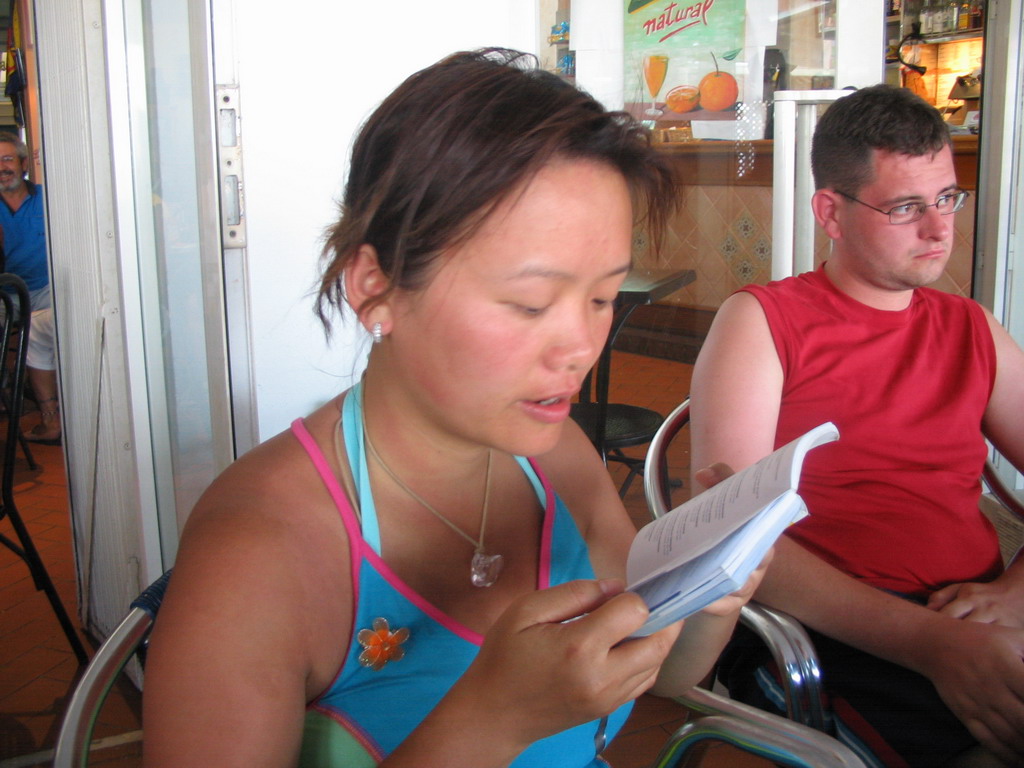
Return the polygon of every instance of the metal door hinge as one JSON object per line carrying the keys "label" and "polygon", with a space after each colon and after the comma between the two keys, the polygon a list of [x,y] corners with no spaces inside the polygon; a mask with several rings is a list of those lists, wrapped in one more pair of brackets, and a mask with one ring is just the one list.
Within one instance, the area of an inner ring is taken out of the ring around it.
{"label": "metal door hinge", "polygon": [[220,187],[220,201],[223,248],[240,248],[246,246],[246,224],[244,182],[242,158],[242,136],[238,86],[218,85],[216,89],[217,152]]}

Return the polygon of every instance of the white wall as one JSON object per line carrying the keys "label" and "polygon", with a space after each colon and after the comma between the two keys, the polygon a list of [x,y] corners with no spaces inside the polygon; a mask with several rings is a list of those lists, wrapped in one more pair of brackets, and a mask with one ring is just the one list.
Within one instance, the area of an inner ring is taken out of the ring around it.
{"label": "white wall", "polygon": [[[243,129],[252,355],[259,440],[265,440],[340,391],[362,367],[366,343],[350,317],[328,347],[312,311],[311,297],[323,230],[335,217],[352,136],[374,106],[408,75],[453,51],[498,44],[536,52],[537,3],[527,0],[449,0],[442,4],[405,0],[385,4],[295,0],[273,14],[257,3],[235,0],[233,38]],[[215,28],[215,47],[233,42]]]}

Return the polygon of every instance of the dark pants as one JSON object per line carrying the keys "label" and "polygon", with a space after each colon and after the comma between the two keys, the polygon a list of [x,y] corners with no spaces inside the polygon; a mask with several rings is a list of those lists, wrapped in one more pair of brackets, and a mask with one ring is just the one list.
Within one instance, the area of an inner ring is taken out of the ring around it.
{"label": "dark pants", "polygon": [[[926,768],[943,765],[947,760],[978,744],[963,725],[944,704],[933,685],[926,677],[833,640],[813,631],[808,631],[819,656],[823,684],[827,695],[826,706],[832,710],[836,737],[849,744],[849,734],[873,752],[879,764],[892,768],[903,766]],[[765,678],[770,676],[770,684],[778,685],[778,671],[763,643],[745,627],[738,627],[733,639],[723,653],[718,671],[719,678],[736,700],[785,716],[765,689]],[[760,681],[757,673],[762,668]]]}

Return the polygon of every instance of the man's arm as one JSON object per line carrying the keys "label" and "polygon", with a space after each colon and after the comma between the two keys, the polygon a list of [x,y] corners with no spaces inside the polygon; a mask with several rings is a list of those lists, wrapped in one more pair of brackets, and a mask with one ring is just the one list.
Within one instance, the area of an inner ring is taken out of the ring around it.
{"label": "man's arm", "polygon": [[[929,676],[945,701],[983,744],[1002,756],[1024,755],[1024,664],[1024,631],[957,620],[867,586],[828,564],[784,536],[778,541],[774,560],[755,596],[760,601],[788,612],[803,623],[842,642]],[[700,468],[721,460],[738,471],[772,451],[782,392],[782,369],[763,311],[754,296],[742,293],[730,297],[721,307],[696,364],[692,383],[691,432],[693,467]]]}
{"label": "man's arm", "polygon": [[[985,311],[995,346],[997,366],[993,390],[983,418],[983,431],[1000,452],[1019,470],[1024,470],[1024,352],[990,313]],[[1024,628],[1024,558],[1018,557],[1002,576],[990,583],[953,584],[935,593],[929,601],[929,607],[955,617],[983,623],[996,623],[1008,626]]]}
{"label": "man's arm", "polygon": [[991,314],[985,309],[996,350],[997,370],[992,393],[983,418],[983,429],[986,435],[1003,455],[1019,470],[1024,470],[1024,352]]}
{"label": "man's arm", "polygon": [[[691,385],[690,423],[693,471],[721,462],[739,471],[772,452],[781,401],[783,378],[782,370],[766,318],[759,302],[750,293],[738,293],[729,297],[718,311],[696,362]],[[694,490],[703,489],[695,477]]]}

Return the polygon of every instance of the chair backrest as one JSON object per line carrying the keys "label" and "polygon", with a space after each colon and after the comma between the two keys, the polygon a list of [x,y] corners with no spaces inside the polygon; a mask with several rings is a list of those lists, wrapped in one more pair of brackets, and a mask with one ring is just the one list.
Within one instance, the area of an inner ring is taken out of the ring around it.
{"label": "chair backrest", "polygon": [[665,459],[669,445],[679,432],[689,421],[689,398],[687,398],[668,415],[649,444],[644,471],[644,487],[646,500],[652,517],[656,518],[665,514],[673,508],[671,501],[667,472],[667,463]]}
{"label": "chair backrest", "polygon": [[[740,621],[755,633],[769,648],[779,669],[786,700],[787,715],[790,719],[819,730],[826,730],[826,720],[821,681],[822,673],[812,641],[800,623],[787,614],[751,601],[741,612]],[[670,443],[689,422],[690,401],[688,397],[668,416],[650,443],[644,471],[645,496],[653,518],[660,517],[673,509],[667,480],[665,455]],[[982,477],[995,498],[1013,519],[1024,525],[1024,505],[1015,492],[1003,483],[991,462],[986,462]]]}
{"label": "chair backrest", "polygon": [[21,278],[11,273],[0,273],[0,303],[3,313],[2,327],[0,331],[0,350],[6,356],[3,362],[4,379],[1,383],[5,389],[3,406],[7,412],[6,439],[3,451],[3,501],[5,506],[13,506],[14,471],[21,429],[20,422],[25,381],[27,344],[31,320],[31,303],[27,287]]}
{"label": "chair backrest", "polygon": [[989,496],[983,495],[980,502],[980,509],[989,519],[997,531],[1003,562],[1007,566],[1017,558],[1024,549],[1024,506],[1017,494],[1002,478],[992,461],[986,461],[982,475],[983,481],[989,492]]}
{"label": "chair backrest", "polygon": [[993,463],[989,459],[984,466],[982,476],[992,495],[1017,519],[1024,523],[1024,505],[1016,493],[1008,486],[1004,482],[998,473]]}
{"label": "chair backrest", "polygon": [[128,661],[137,653],[144,652],[145,644],[160,606],[171,573],[169,569],[133,601],[129,613],[98,649],[75,688],[66,710],[57,739],[53,768],[81,768],[88,763],[92,733],[99,714],[111,688]]}

